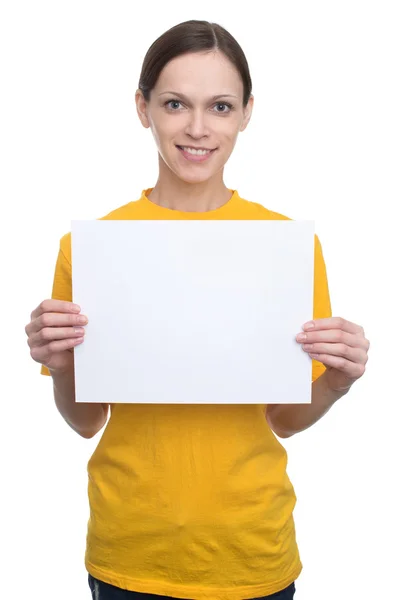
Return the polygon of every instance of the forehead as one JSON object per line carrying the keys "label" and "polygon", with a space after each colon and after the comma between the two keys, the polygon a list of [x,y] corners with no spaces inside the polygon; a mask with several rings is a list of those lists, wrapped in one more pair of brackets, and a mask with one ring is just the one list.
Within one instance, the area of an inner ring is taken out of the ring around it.
{"label": "forehead", "polygon": [[209,51],[211,52],[190,53],[179,56],[168,63],[163,69],[158,79],[155,89],[156,93],[161,93],[167,90],[174,90],[187,95],[201,91],[209,91],[215,94],[229,94],[243,95],[243,84],[239,73],[236,68],[224,54],[220,52]]}

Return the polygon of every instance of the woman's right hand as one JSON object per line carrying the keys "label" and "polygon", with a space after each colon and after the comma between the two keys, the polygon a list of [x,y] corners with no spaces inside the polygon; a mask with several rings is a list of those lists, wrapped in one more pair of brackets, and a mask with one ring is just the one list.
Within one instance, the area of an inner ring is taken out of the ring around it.
{"label": "woman's right hand", "polygon": [[[51,299],[42,302],[31,314],[31,322],[24,328],[28,338],[27,342],[30,348],[31,357],[37,362],[45,366],[52,371],[63,371],[69,369],[73,364],[73,348],[84,341],[85,330],[83,326],[88,323],[88,319],[80,314],[81,308],[71,302]],[[79,322],[82,317],[86,322]]]}

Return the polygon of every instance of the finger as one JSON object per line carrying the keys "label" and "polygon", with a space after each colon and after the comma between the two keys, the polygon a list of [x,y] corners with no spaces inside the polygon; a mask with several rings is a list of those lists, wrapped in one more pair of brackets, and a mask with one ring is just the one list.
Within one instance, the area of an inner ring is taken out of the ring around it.
{"label": "finger", "polygon": [[29,330],[31,334],[37,332],[46,327],[69,327],[85,325],[88,323],[88,318],[84,315],[73,313],[54,313],[46,312],[31,322]]}
{"label": "finger", "polygon": [[366,364],[368,359],[367,354],[362,348],[353,348],[344,344],[314,343],[316,344],[303,344],[301,349],[310,354],[316,354],[338,356],[347,359],[353,363]]}
{"label": "finger", "polygon": [[52,299],[46,299],[40,303],[38,307],[31,313],[31,320],[37,319],[39,317],[43,314],[47,312],[72,313],[76,314],[80,312],[81,308],[77,305],[72,302],[60,300]]}
{"label": "finger", "polygon": [[79,338],[74,338],[63,340],[58,341],[54,341],[44,346],[36,346],[32,348],[30,354],[33,359],[41,364],[45,364],[53,354],[67,350],[72,348],[84,342],[84,336]]}
{"label": "finger", "polygon": [[339,329],[328,329],[324,330],[313,331],[311,330],[303,333],[303,335],[307,337],[301,338],[302,333],[298,334],[299,338],[297,341],[305,343],[317,343],[322,342],[343,344],[355,348],[367,349],[367,340],[359,335],[348,333]]}
{"label": "finger", "polygon": [[[358,325],[340,317],[329,317],[331,318],[320,319],[314,320],[304,324],[303,327],[304,331],[313,331],[333,329],[340,329],[348,333],[355,334],[364,332],[363,328]],[[310,323],[315,326],[309,328]]]}
{"label": "finger", "polygon": [[35,346],[41,346],[45,345],[54,340],[57,340],[73,338],[85,336],[85,329],[82,327],[68,327],[64,328],[60,327],[45,327],[39,331],[30,335],[28,339],[28,344],[31,348]]}
{"label": "finger", "polygon": [[334,368],[346,374],[349,378],[356,379],[360,378],[365,371],[365,365],[360,363],[356,363],[352,362],[345,358],[339,356],[335,356],[328,354],[322,354],[310,353],[309,356],[314,359],[322,363],[326,366]]}

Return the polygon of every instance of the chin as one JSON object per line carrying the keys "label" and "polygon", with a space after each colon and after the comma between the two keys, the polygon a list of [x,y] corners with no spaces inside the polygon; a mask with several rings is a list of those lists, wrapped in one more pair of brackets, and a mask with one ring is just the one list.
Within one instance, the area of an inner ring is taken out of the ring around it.
{"label": "chin", "polygon": [[214,168],[213,164],[211,169],[203,165],[200,169],[199,165],[191,167],[189,166],[186,168],[181,168],[180,165],[174,165],[173,172],[179,179],[187,183],[194,184],[204,183],[213,178],[223,169],[224,165]]}
{"label": "chin", "polygon": [[214,173],[202,174],[201,175],[197,174],[195,176],[178,172],[174,172],[175,174],[178,178],[186,183],[193,184],[197,184],[206,182],[214,176]]}

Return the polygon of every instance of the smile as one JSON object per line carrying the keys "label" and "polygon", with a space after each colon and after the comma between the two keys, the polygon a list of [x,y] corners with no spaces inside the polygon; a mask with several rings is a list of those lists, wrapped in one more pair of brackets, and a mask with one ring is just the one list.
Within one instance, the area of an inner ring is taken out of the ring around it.
{"label": "smile", "polygon": [[216,149],[194,148],[186,146],[176,146],[180,151],[185,158],[194,162],[201,162],[207,159],[214,153]]}

